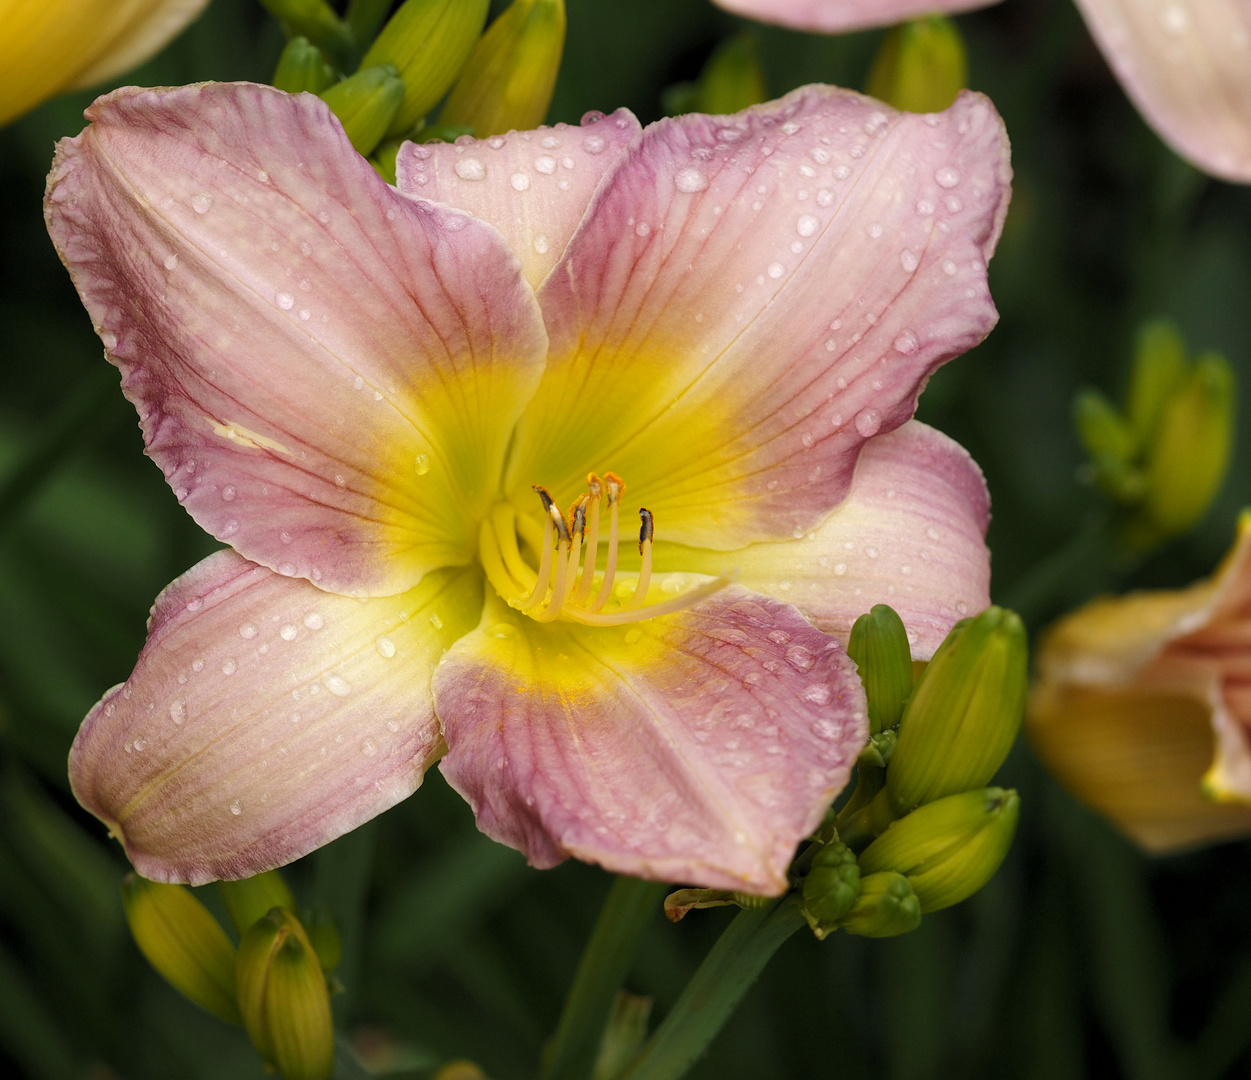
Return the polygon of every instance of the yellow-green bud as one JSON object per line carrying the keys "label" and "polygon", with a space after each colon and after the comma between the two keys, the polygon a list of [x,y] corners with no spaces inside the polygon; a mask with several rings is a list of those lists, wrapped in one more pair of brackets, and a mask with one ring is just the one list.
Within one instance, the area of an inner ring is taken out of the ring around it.
{"label": "yellow-green bud", "polygon": [[1016,737],[1023,716],[1027,677],[1027,646],[1025,629],[1016,613],[993,606],[966,623],[953,628],[917,682],[901,721],[898,741],[887,772],[887,789],[892,807],[898,815],[945,796],[985,786],[1006,756]]}
{"label": "yellow-green bud", "polygon": [[916,929],[921,920],[921,907],[907,878],[896,872],[887,871],[867,875],[861,878],[860,892],[847,915],[840,922],[840,927],[850,933],[861,936],[876,937],[896,936]]}
{"label": "yellow-green bud", "polygon": [[277,18],[281,21],[288,34],[303,36],[319,48],[342,69],[346,64],[354,46],[350,32],[325,0],[261,0],[262,4]]}
{"label": "yellow-green bud", "polygon": [[341,938],[336,924],[327,908],[320,905],[315,905],[306,910],[303,922],[309,939],[325,971],[333,971],[339,966],[342,957]]}
{"label": "yellow-green bud", "polygon": [[898,614],[887,605],[879,604],[855,621],[847,645],[847,653],[856,664],[866,694],[871,733],[875,734],[897,725],[913,686],[911,653],[906,630]]}
{"label": "yellow-green bud", "polygon": [[534,128],[543,121],[551,101],[563,51],[566,23],[564,0],[515,0],[493,23],[474,48],[441,113],[440,124],[470,126],[479,138],[516,129]]}
{"label": "yellow-green bud", "polygon": [[386,134],[404,98],[404,84],[392,65],[379,65],[361,69],[355,74],[322,91],[320,95],[339,119],[354,148],[362,155],[370,154]]}
{"label": "yellow-green bud", "polygon": [[308,92],[317,93],[334,83],[336,76],[334,70],[325,60],[322,53],[306,37],[298,36],[291,39],[284,48],[272,80],[272,85],[281,90],[291,93]]}
{"label": "yellow-green bud", "polygon": [[1136,346],[1127,396],[1126,406],[1130,428],[1139,446],[1150,445],[1166,403],[1182,381],[1187,369],[1185,345],[1176,327],[1165,321],[1154,321],[1143,326]]}
{"label": "yellow-green bud", "polygon": [[1015,791],[991,788],[948,796],[923,806],[894,823],[860,855],[861,870],[866,874],[894,870],[907,876],[924,914],[956,904],[980,889],[994,874],[1009,850],[1019,814],[1019,799]]}
{"label": "yellow-green bud", "polygon": [[866,88],[868,94],[901,110],[922,113],[939,112],[949,107],[966,84],[967,66],[965,48],[956,23],[941,15],[930,15],[897,26],[888,32],[872,67]]}
{"label": "yellow-green bud", "polygon": [[755,34],[744,32],[721,43],[712,53],[701,72],[695,91],[694,111],[710,114],[731,114],[768,99],[768,92]]}
{"label": "yellow-green bud", "polygon": [[1184,533],[1203,516],[1220,489],[1229,464],[1233,436],[1236,386],[1234,373],[1223,357],[1211,353],[1200,358],[1163,406],[1146,461],[1146,493],[1142,509],[1162,538]]}
{"label": "yellow-green bud", "polygon": [[186,887],[152,882],[131,872],[123,882],[122,891],[126,917],[137,946],[156,971],[189,1000],[224,1020],[237,1024],[241,1022],[235,994],[235,947],[207,908]]}
{"label": "yellow-green bud", "polygon": [[1145,476],[1135,463],[1140,451],[1138,441],[1126,419],[1100,392],[1084,388],[1076,397],[1074,403],[1074,419],[1080,438],[1092,460],[1093,477],[1103,491],[1115,501],[1127,504],[1139,502],[1145,490]]}
{"label": "yellow-green bud", "polygon": [[218,888],[236,930],[242,936],[255,922],[266,915],[276,906],[292,911],[296,911],[296,903],[293,895],[278,870],[273,870],[249,878],[232,881],[218,881]]}
{"label": "yellow-green bud", "polygon": [[322,967],[299,921],[286,909],[277,907],[250,927],[240,942],[237,969],[237,994],[244,1027],[262,1057],[281,1072],[285,1080],[329,1080],[334,1068],[334,1041],[328,990]]}
{"label": "yellow-green bud", "polygon": [[384,28],[364,57],[361,67],[391,64],[396,68],[404,85],[404,98],[386,133],[394,137],[409,132],[445,94],[460,73],[484,26],[490,0],[406,0]]}
{"label": "yellow-green bud", "polygon": [[385,21],[393,0],[350,0],[345,17],[348,26],[357,45],[362,48],[372,41]]}
{"label": "yellow-green bud", "polygon": [[803,886],[803,894],[805,913],[817,936],[821,938],[836,928],[838,923],[849,911],[859,895],[861,880],[861,871],[854,854],[845,844],[839,842],[822,847],[814,856]]}

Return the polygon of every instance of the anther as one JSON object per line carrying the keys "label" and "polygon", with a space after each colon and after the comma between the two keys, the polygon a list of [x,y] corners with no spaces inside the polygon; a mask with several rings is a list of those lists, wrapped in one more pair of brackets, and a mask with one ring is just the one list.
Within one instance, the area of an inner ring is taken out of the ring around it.
{"label": "anther", "polygon": [[533,489],[539,496],[543,504],[545,511],[550,518],[557,532],[561,543],[570,543],[570,535],[568,526],[563,515],[546,489],[538,485],[532,485]]}
{"label": "anther", "polygon": [[639,549],[642,561],[635,592],[623,607],[627,609],[634,609],[645,601],[650,584],[652,560],[652,543],[654,532],[654,521],[652,512],[642,507],[639,512],[640,516]]}
{"label": "anther", "polygon": [[654,521],[652,513],[648,510],[641,507],[639,512],[641,521],[638,546],[640,555],[644,554],[644,546],[652,542],[654,534]]}
{"label": "anther", "polygon": [[603,487],[599,477],[592,471],[587,477],[589,493],[587,500],[590,509],[585,542],[586,555],[584,559],[580,577],[573,598],[575,604],[584,605],[589,594],[595,571],[598,554],[599,518]]}

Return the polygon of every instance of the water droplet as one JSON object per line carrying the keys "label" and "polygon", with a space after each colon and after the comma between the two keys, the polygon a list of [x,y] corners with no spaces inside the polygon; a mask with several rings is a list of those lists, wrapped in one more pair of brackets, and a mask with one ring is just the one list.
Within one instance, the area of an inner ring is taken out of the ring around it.
{"label": "water droplet", "polygon": [[822,684],[814,684],[807,687],[801,695],[804,700],[813,704],[820,705],[825,705],[830,702],[832,695],[830,688],[826,685]]}
{"label": "water droplet", "polygon": [[640,237],[645,237],[650,234],[651,226],[646,222],[641,222],[636,225],[635,230],[636,235]]}
{"label": "water droplet", "polygon": [[915,333],[910,330],[903,330],[896,338],[894,342],[895,349],[900,353],[906,355],[910,355],[915,352],[919,345],[918,339]]}
{"label": "water droplet", "polygon": [[543,155],[535,159],[534,166],[537,171],[545,175],[551,175],[556,171],[557,163],[553,157],[547,155]]}
{"label": "water droplet", "polygon": [[810,155],[814,161],[821,165],[828,164],[831,159],[831,155],[829,151],[821,147],[817,147],[810,150]]}
{"label": "water droplet", "polygon": [[304,617],[303,622],[306,627],[313,630],[320,630],[324,625],[324,620],[321,614],[317,612],[311,612]]}
{"label": "water droplet", "polygon": [[322,676],[322,682],[331,693],[338,697],[347,697],[351,692],[352,688],[350,683],[340,676],[332,673],[328,673]]}
{"label": "water droplet", "polygon": [[377,750],[377,743],[372,739],[367,738],[362,743],[360,748],[363,755],[368,756],[372,756],[376,754]]}
{"label": "water droplet", "polygon": [[237,662],[234,658],[229,658],[223,662],[221,669],[222,673],[228,676],[232,675],[236,672],[238,667]]}
{"label": "water droplet", "polygon": [[239,633],[242,638],[250,640],[256,637],[258,633],[258,629],[253,623],[246,623],[239,627]]}
{"label": "water droplet", "polygon": [[636,626],[629,627],[624,635],[624,640],[627,645],[632,645],[638,642],[642,636],[642,632],[640,628]]}
{"label": "water droplet", "polygon": [[396,646],[392,639],[386,636],[377,638],[376,645],[377,650],[381,656],[388,659],[394,657],[396,653]]}
{"label": "water droplet", "polygon": [[816,658],[812,651],[801,645],[792,645],[787,648],[785,655],[787,662],[797,670],[804,672],[811,670],[815,664]]}
{"label": "water droplet", "polygon": [[589,153],[595,155],[602,153],[606,146],[606,141],[599,135],[592,134],[587,136],[583,141],[583,148]]}
{"label": "water droplet", "polygon": [[938,169],[935,174],[935,181],[941,187],[945,189],[952,189],[959,185],[961,178],[960,172],[955,168],[951,166],[945,166]]}
{"label": "water droplet", "polygon": [[486,175],[486,168],[479,159],[472,157],[463,157],[455,162],[454,171],[461,179],[469,181],[479,181],[484,179]]}
{"label": "water droplet", "polygon": [[281,638],[286,641],[291,641],[295,639],[298,633],[297,627],[292,624],[286,624],[280,628],[279,634]]}
{"label": "water droplet", "polygon": [[815,442],[815,438],[811,432],[804,432],[801,436],[801,441],[804,447],[811,448]]}
{"label": "water droplet", "polygon": [[510,178],[511,187],[516,191],[523,192],[529,188],[531,183],[530,179],[526,174],[518,172],[513,174]]}
{"label": "water droplet", "polygon": [[784,134],[791,135],[798,133],[801,129],[800,125],[792,121],[788,121],[781,125],[781,130]]}
{"label": "water droplet", "polygon": [[164,260],[164,265],[166,269],[172,271],[178,266],[178,256],[175,254],[169,254]]}
{"label": "water droplet", "polygon": [[427,454],[417,454],[415,458],[415,470],[418,476],[425,476],[430,470],[430,460]]}
{"label": "water droplet", "polygon": [[190,202],[194,211],[199,214],[204,214],[208,212],[212,205],[213,199],[210,194],[202,193],[191,196]]}
{"label": "water droplet", "polygon": [[803,215],[798,218],[796,225],[796,230],[800,236],[809,237],[816,233],[820,225],[819,219],[812,215]]}
{"label": "water droplet", "polygon": [[225,502],[233,501],[237,494],[236,488],[232,485],[226,485],[221,490],[221,497]]}
{"label": "water droplet", "polygon": [[1160,24],[1165,31],[1174,35],[1180,35],[1186,32],[1190,25],[1190,14],[1182,4],[1171,4],[1162,10],[1160,14]]}
{"label": "water droplet", "polygon": [[197,673],[201,672],[205,666],[205,660],[202,658],[197,658],[192,663],[192,670]]}
{"label": "water droplet", "polygon": [[767,273],[770,278],[776,279],[781,277],[785,272],[785,267],[780,262],[774,262],[769,265],[767,269]]}
{"label": "water droplet", "polygon": [[489,628],[488,632],[491,637],[499,639],[508,639],[516,636],[516,630],[513,625],[506,623],[496,623]]}
{"label": "water droplet", "polygon": [[834,565],[834,571],[837,576],[842,576],[846,574],[847,570],[847,565],[841,562]]}
{"label": "water droplet", "polygon": [[329,212],[323,209],[317,213],[316,217],[319,222],[324,224],[329,223],[331,216]]}
{"label": "water droplet", "polygon": [[942,262],[942,271],[948,276],[953,276],[958,272],[958,267],[956,263],[949,259],[947,259]]}
{"label": "water droplet", "polygon": [[429,622],[434,629],[439,630],[443,628],[444,623],[437,613],[431,613],[429,617]]}
{"label": "water droplet", "polygon": [[176,724],[180,725],[186,720],[186,702],[182,699],[176,699],[169,705],[169,714],[172,721]]}
{"label": "water droplet", "polygon": [[878,223],[873,223],[866,230],[869,236],[874,239],[880,238],[883,234],[883,226]]}
{"label": "water droplet", "polygon": [[539,234],[534,238],[533,245],[536,252],[540,254],[546,254],[549,250],[549,241],[546,236]]}
{"label": "water droplet", "polygon": [[693,167],[687,167],[680,170],[675,174],[674,181],[677,190],[684,193],[695,193],[705,190],[708,186],[708,180],[706,176],[700,169]]}
{"label": "water droplet", "polygon": [[276,295],[275,300],[278,307],[283,310],[290,310],[294,305],[294,298],[291,293],[281,292]]}
{"label": "water droplet", "polygon": [[881,426],[882,418],[880,413],[873,409],[866,409],[859,412],[853,421],[858,432],[862,437],[869,438],[876,434]]}
{"label": "water droplet", "polygon": [[916,270],[919,264],[918,256],[914,252],[909,249],[904,249],[900,255],[900,261],[901,265],[906,272],[910,273]]}

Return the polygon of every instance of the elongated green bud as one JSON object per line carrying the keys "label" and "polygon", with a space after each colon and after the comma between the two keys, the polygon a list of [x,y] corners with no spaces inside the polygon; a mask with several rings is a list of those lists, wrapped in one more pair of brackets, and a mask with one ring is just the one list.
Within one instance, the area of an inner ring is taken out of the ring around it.
{"label": "elongated green bud", "polygon": [[407,134],[442,98],[460,73],[484,26],[490,0],[406,0],[384,28],[364,57],[361,68],[389,64],[396,68],[404,85],[404,98],[385,134],[395,136]]}
{"label": "elongated green bud", "polygon": [[749,32],[743,32],[719,44],[710,56],[701,73],[696,86],[693,111],[709,114],[731,114],[764,101],[769,97],[756,36]]}
{"label": "elongated green bud", "polygon": [[354,41],[362,48],[372,42],[385,21],[393,0],[349,0],[345,19]]}
{"label": "elongated green bud", "polygon": [[474,48],[441,113],[440,124],[470,126],[479,138],[516,129],[534,128],[543,121],[551,101],[563,51],[566,23],[564,0],[513,0],[513,4],[496,19]]}
{"label": "elongated green bud", "polygon": [[841,928],[852,934],[871,937],[888,937],[910,932],[918,927],[922,918],[920,905],[907,878],[896,872],[887,871],[867,875],[861,878],[859,894],[848,913],[840,922]]}
{"label": "elongated green bud", "polygon": [[1163,538],[1184,533],[1203,516],[1222,485],[1229,463],[1233,439],[1236,386],[1234,372],[1222,356],[1210,354],[1202,357],[1163,406],[1147,460],[1146,469],[1147,488],[1143,509]]}
{"label": "elongated green bud", "polygon": [[358,153],[368,156],[381,141],[404,100],[405,87],[392,65],[379,65],[366,68],[322,91],[320,96],[331,108],[342,124],[349,139]]}
{"label": "elongated green bud", "polygon": [[293,895],[278,870],[273,870],[249,878],[232,881],[218,881],[218,888],[237,932],[242,935],[257,921],[277,906],[292,911],[296,911],[296,903]]}
{"label": "elongated green bud", "polygon": [[842,842],[824,846],[814,857],[803,886],[804,912],[818,938],[824,938],[850,910],[859,895],[861,882],[861,871],[854,853]]}
{"label": "elongated green bud", "polygon": [[956,904],[980,889],[994,874],[1009,850],[1019,814],[1019,799],[1015,791],[989,788],[948,796],[925,805],[895,822],[859,856],[862,873],[869,874],[890,870],[906,875],[924,914]]}
{"label": "elongated green bud", "polygon": [[240,943],[237,967],[237,995],[244,1026],[263,1059],[281,1072],[285,1080],[329,1080],[334,1068],[333,1032],[329,996],[323,970],[301,924],[290,911],[277,906],[248,929]]}
{"label": "elongated green bud", "polygon": [[262,4],[281,22],[289,35],[303,36],[319,48],[342,69],[353,51],[354,44],[349,30],[325,0],[261,0]]}
{"label": "elongated green bud", "polygon": [[334,70],[325,60],[322,53],[306,37],[298,36],[291,39],[284,48],[271,82],[276,88],[291,93],[307,92],[318,93],[333,83],[336,77]]}
{"label": "elongated green bud", "polygon": [[1132,366],[1126,405],[1129,426],[1139,446],[1146,446],[1151,442],[1165,405],[1182,381],[1187,369],[1186,348],[1177,328],[1169,322],[1158,320],[1144,325],[1139,335]]}
{"label": "elongated green bud", "polygon": [[207,908],[186,887],[152,882],[131,872],[123,882],[122,891],[126,917],[137,946],[156,971],[189,1000],[224,1020],[237,1024],[241,1022],[235,994],[235,947]]}
{"label": "elongated green bud", "polygon": [[848,654],[857,666],[867,699],[871,733],[876,734],[897,724],[912,689],[912,661],[906,629],[897,613],[887,605],[879,604],[857,619],[853,626],[847,648]]}
{"label": "elongated green bud", "polygon": [[897,816],[945,796],[984,787],[1006,757],[1018,732],[1024,709],[1027,675],[1026,632],[1016,613],[993,606],[964,625],[957,624],[936,653],[915,686],[901,722],[898,740],[887,773],[887,793]]}
{"label": "elongated green bud", "polygon": [[872,67],[866,88],[868,94],[901,110],[922,113],[939,112],[950,106],[967,82],[967,63],[964,43],[955,22],[941,15],[930,15],[897,26],[888,32]]}
{"label": "elongated green bud", "polygon": [[1091,458],[1093,477],[1103,491],[1114,501],[1124,504],[1134,504],[1142,498],[1146,487],[1146,476],[1136,464],[1141,448],[1128,422],[1107,398],[1094,389],[1083,389],[1076,397],[1074,403],[1074,420],[1079,436]]}

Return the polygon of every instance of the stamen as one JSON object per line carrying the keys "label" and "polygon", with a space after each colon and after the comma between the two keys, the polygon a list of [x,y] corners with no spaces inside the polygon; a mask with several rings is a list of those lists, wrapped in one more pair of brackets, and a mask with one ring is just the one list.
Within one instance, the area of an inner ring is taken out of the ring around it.
{"label": "stamen", "polygon": [[[565,596],[567,600],[567,593],[573,589],[577,579],[578,563],[583,539],[586,529],[586,506],[589,500],[589,496],[584,494],[577,499],[570,510],[570,530],[572,537],[572,545],[569,557],[569,575],[567,591]],[[588,548],[588,557],[592,557],[592,550]]]}
{"label": "stamen", "polygon": [[607,488],[610,513],[610,522],[607,561],[603,580],[596,596],[588,609],[592,612],[599,612],[611,595],[616,570],[619,534],[619,502],[625,488],[624,482],[615,474],[608,471],[603,479]]}
{"label": "stamen", "polygon": [[552,542],[554,527],[552,516],[548,513],[544,518],[543,536],[540,548],[541,554],[539,571],[534,588],[528,597],[514,605],[523,611],[528,611],[544,599],[548,588],[552,566]]}
{"label": "stamen", "polygon": [[518,585],[521,592],[532,589],[537,579],[537,573],[522,557],[518,547],[516,534],[521,520],[513,507],[505,502],[494,507],[491,514],[491,521],[494,526],[494,533],[501,557],[509,575]]}
{"label": "stamen", "polygon": [[707,596],[712,595],[733,583],[733,576],[724,575],[672,598],[641,609],[625,609],[608,613],[594,613],[573,609],[566,610],[564,617],[569,620],[592,626],[607,626],[622,625],[656,617],[687,608]]}
{"label": "stamen", "polygon": [[570,544],[565,536],[559,540],[556,561],[556,566],[551,601],[545,609],[530,614],[538,622],[552,622],[561,614],[567,590],[567,579]]}
{"label": "stamen", "polygon": [[646,598],[650,582],[652,563],[652,543],[654,532],[654,521],[652,513],[644,507],[639,510],[641,522],[639,540],[639,550],[642,561],[635,592],[623,606],[625,610],[636,609]]}
{"label": "stamen", "polygon": [[586,554],[577,588],[573,598],[574,602],[580,605],[584,604],[591,588],[598,558],[599,515],[603,486],[598,476],[593,472],[588,474],[589,502],[590,510],[586,538]]}

